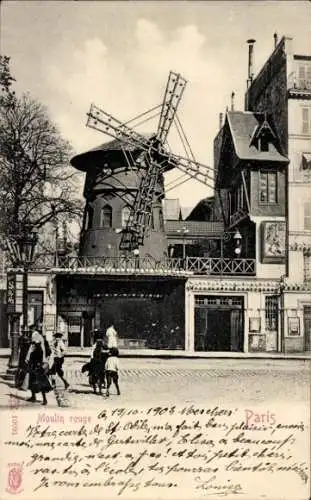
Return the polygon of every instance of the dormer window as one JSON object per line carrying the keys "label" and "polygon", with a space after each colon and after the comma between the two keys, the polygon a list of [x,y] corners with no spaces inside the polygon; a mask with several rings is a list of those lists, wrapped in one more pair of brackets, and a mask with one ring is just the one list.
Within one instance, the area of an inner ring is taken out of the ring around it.
{"label": "dormer window", "polygon": [[269,144],[275,141],[276,137],[272,129],[267,120],[266,112],[265,114],[264,121],[259,125],[255,129],[251,137],[250,146],[252,145],[256,147],[258,151],[265,152],[269,152]]}
{"label": "dormer window", "polygon": [[262,134],[260,138],[258,140],[258,149],[263,152],[268,152],[269,150],[269,138],[267,134]]}

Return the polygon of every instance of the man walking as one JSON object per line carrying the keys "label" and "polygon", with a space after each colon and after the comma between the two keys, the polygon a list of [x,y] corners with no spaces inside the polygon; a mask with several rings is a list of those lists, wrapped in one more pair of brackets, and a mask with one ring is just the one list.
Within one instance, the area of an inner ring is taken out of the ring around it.
{"label": "man walking", "polygon": [[65,350],[65,345],[62,339],[62,333],[54,333],[54,340],[52,345],[53,363],[50,372],[52,376],[52,384],[55,389],[56,383],[55,378],[56,374],[60,377],[64,384],[66,389],[68,389],[69,385],[68,381],[64,377],[63,365],[64,361]]}

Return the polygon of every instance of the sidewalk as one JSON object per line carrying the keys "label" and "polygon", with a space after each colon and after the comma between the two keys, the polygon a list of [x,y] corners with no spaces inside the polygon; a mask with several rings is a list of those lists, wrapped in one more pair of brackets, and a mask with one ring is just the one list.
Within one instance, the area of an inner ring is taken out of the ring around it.
{"label": "sidewalk", "polygon": [[[190,352],[179,350],[166,350],[144,349],[120,349],[120,358],[150,358],[173,359],[211,359],[209,358],[218,359],[276,359],[280,360],[284,359],[303,360],[311,360],[311,352],[295,353],[288,353],[260,352],[256,353],[228,352]],[[66,357],[72,357],[89,358],[91,354],[91,348],[79,348],[69,347],[66,353]],[[8,358],[10,354],[10,348],[0,348],[0,358]]]}

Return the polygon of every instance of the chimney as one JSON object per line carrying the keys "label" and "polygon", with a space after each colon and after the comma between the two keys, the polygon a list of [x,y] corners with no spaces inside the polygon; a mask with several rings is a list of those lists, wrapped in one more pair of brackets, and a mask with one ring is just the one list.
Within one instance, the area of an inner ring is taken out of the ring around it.
{"label": "chimney", "polygon": [[278,36],[276,32],[275,32],[273,36],[274,38],[274,47],[275,49],[278,43]]}
{"label": "chimney", "polygon": [[249,47],[248,58],[248,73],[247,88],[249,88],[252,82],[254,76],[253,67],[253,53],[254,45],[256,41],[255,39],[248,39],[247,42]]}
{"label": "chimney", "polygon": [[223,125],[223,113],[219,113],[219,129],[220,131]]}
{"label": "chimney", "polygon": [[236,93],[232,92],[231,97],[231,111],[234,111],[234,104],[235,94]]}

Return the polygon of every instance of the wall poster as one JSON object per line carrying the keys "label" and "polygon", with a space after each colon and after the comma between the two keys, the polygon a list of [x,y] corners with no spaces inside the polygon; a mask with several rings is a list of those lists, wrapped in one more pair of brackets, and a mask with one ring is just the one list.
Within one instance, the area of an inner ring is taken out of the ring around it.
{"label": "wall poster", "polygon": [[286,222],[274,222],[266,221],[261,223],[262,230],[261,234],[262,242],[262,263],[281,263],[285,261],[286,249]]}

